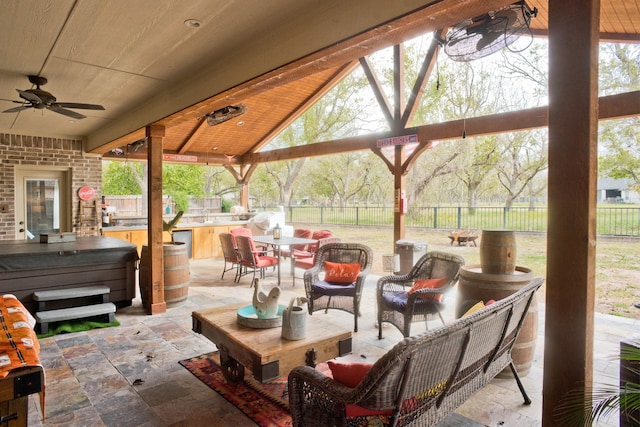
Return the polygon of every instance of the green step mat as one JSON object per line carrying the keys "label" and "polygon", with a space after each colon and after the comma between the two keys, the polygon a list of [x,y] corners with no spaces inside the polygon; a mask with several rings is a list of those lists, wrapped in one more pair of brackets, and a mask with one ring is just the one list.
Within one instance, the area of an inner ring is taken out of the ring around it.
{"label": "green step mat", "polygon": [[45,334],[38,334],[37,336],[39,339],[53,336],[59,334],[66,333],[81,332],[99,328],[106,328],[120,325],[120,323],[117,319],[113,322],[101,322],[84,319],[76,319],[78,320],[73,320],[54,322],[49,323],[49,331]]}

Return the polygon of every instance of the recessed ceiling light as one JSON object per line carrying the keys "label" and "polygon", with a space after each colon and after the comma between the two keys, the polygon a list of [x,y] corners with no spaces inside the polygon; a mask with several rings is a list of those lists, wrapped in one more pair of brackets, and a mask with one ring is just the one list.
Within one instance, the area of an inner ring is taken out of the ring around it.
{"label": "recessed ceiling light", "polygon": [[246,123],[243,121],[238,121],[237,124],[237,126],[242,126]]}
{"label": "recessed ceiling light", "polygon": [[184,25],[190,28],[197,28],[201,26],[201,21],[200,21],[196,19],[188,19],[184,21]]}

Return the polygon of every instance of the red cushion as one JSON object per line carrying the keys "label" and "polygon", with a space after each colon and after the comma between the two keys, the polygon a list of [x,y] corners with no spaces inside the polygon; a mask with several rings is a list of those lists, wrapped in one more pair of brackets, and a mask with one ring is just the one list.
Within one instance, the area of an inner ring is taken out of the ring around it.
{"label": "red cushion", "polygon": [[[448,283],[448,278],[438,278],[436,279],[430,279],[416,280],[413,285],[412,288],[407,291],[410,294],[418,290],[423,289],[435,289],[440,288]],[[437,302],[441,302],[443,297],[441,293],[436,295],[425,295],[420,298],[425,299],[430,299]]]}
{"label": "red cushion", "polygon": [[[361,381],[374,364],[363,362],[341,362],[330,359],[327,363],[331,371],[334,380],[348,387],[355,388]],[[372,410],[353,404],[345,405],[346,417],[359,417],[379,415],[388,415],[392,414],[392,410]]]}
{"label": "red cushion", "polygon": [[315,257],[311,256],[311,257],[300,258],[296,258],[295,265],[295,266],[300,267],[304,269],[309,269],[313,267]]}
{"label": "red cushion", "polygon": [[333,360],[329,360],[327,363],[332,373],[334,380],[348,387],[355,388],[361,381],[371,368],[373,366],[371,363],[361,362],[342,362]]}
{"label": "red cushion", "polygon": [[360,272],[360,263],[335,263],[326,261],[324,262],[325,276],[324,281],[332,283],[341,283],[350,284],[355,282]]}
{"label": "red cushion", "polygon": [[333,233],[331,231],[327,230],[316,230],[318,231],[314,231],[312,235],[312,239],[317,240],[330,237],[333,237]]}
{"label": "red cushion", "polygon": [[345,407],[345,413],[348,418],[355,417],[362,417],[380,415],[390,415],[394,412],[391,410],[375,410],[369,409],[353,404],[346,404]]}

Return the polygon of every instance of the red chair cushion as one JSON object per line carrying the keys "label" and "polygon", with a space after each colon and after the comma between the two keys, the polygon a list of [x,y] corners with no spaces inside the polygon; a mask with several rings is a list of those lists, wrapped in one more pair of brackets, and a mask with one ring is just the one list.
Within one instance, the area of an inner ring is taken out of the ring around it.
{"label": "red chair cushion", "polygon": [[325,261],[324,264],[325,275],[324,280],[330,283],[337,283],[350,284],[355,282],[360,272],[360,263],[336,263]]}
{"label": "red chair cushion", "polygon": [[299,258],[296,257],[296,260],[295,265],[298,267],[305,269],[309,269],[313,267],[314,261],[315,256],[309,256],[311,257]]}
{"label": "red chair cushion", "polygon": [[317,240],[330,237],[333,237],[333,233],[331,231],[327,230],[316,230],[318,231],[314,231],[312,235],[312,239]]}

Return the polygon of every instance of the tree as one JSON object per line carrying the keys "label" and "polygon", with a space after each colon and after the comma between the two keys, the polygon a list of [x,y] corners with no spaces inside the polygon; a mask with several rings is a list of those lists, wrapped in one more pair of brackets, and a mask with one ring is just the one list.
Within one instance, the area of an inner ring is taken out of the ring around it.
{"label": "tree", "polygon": [[600,175],[607,176],[618,179],[629,179],[633,181],[633,190],[640,193],[640,119],[636,116],[635,118],[625,119],[607,123],[602,125],[599,130],[601,145],[604,153],[599,159],[599,171]]}
{"label": "tree", "polygon": [[178,211],[188,211],[189,207],[189,197],[201,198],[204,194],[202,182],[204,182],[204,168],[199,165],[169,164],[163,164],[163,193],[172,197]]}
{"label": "tree", "polygon": [[143,172],[144,164],[140,162],[104,161],[102,176],[102,195],[129,195],[142,194],[140,177]]}
{"label": "tree", "polygon": [[203,190],[203,194],[207,196],[216,195],[220,196],[228,193],[237,191],[237,186],[234,178],[227,171],[224,167],[218,166],[211,166],[207,165],[203,167],[204,169],[203,175],[204,181]]}
{"label": "tree", "polygon": [[[634,117],[612,121],[599,122],[599,145],[600,149],[599,166],[599,174],[618,179],[629,179],[633,181],[634,190],[640,192],[640,117]],[[624,92],[640,89],[640,46],[627,44],[605,44],[600,46],[600,67],[599,82],[601,94],[608,94]]]}
{"label": "tree", "polygon": [[324,157],[315,162],[312,174],[312,186],[325,190],[325,195],[330,198],[336,197],[341,208],[345,207],[349,201],[356,199],[362,191],[364,187],[368,185],[371,174],[379,160],[376,156],[368,152],[352,152],[348,153]]}
{"label": "tree", "polygon": [[547,137],[539,131],[527,131],[502,134],[497,137],[502,153],[502,160],[495,164],[500,184],[507,190],[507,197],[505,201],[505,206],[508,210],[512,207],[514,200],[522,194],[524,190],[528,188],[528,184],[538,173],[547,168],[546,143]]}
{"label": "tree", "polygon": [[[359,132],[358,117],[364,110],[367,103],[363,101],[363,89],[367,83],[361,73],[352,73],[344,79],[318,101],[297,120],[283,132],[269,145],[269,149],[279,148],[311,143],[338,138],[343,136],[356,134]],[[305,158],[295,160],[263,164],[262,171],[255,173],[266,173],[273,182],[277,184],[279,191],[278,204],[288,206],[306,160]]]}
{"label": "tree", "polygon": [[469,213],[474,213],[475,209],[478,205],[478,198],[481,187],[488,176],[494,172],[494,166],[497,161],[499,154],[496,144],[496,135],[482,137],[470,138],[468,142],[463,142],[463,144],[468,144],[468,148],[464,151],[463,163],[456,173],[456,176],[462,181],[465,186],[467,194],[467,206]]}

